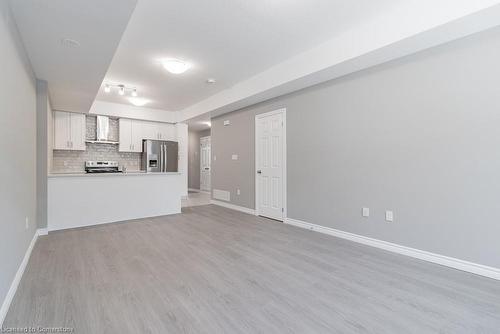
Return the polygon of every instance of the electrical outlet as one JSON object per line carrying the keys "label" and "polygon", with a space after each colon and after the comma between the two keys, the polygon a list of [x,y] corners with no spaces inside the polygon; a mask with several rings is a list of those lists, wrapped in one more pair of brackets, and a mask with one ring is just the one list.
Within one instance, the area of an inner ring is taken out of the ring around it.
{"label": "electrical outlet", "polygon": [[370,209],[368,208],[362,208],[362,216],[365,217],[369,217],[370,213]]}
{"label": "electrical outlet", "polygon": [[233,154],[232,156],[232,160],[238,160],[238,155],[237,154]]}
{"label": "electrical outlet", "polygon": [[26,217],[25,220],[25,229],[28,230],[29,228],[29,217]]}
{"label": "electrical outlet", "polygon": [[241,193],[240,189],[237,189],[237,195],[241,195]]}
{"label": "electrical outlet", "polygon": [[387,222],[393,222],[394,220],[394,215],[393,211],[386,211],[385,218]]}
{"label": "electrical outlet", "polygon": [[230,121],[228,120],[224,120],[223,125],[226,126],[230,125]]}
{"label": "electrical outlet", "polygon": [[215,162],[217,159],[217,158],[214,154],[213,159]]}

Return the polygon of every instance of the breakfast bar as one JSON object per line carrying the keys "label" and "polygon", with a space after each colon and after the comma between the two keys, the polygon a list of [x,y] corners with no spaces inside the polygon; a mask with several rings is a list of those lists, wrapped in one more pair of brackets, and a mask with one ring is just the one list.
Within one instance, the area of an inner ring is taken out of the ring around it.
{"label": "breakfast bar", "polygon": [[156,173],[130,172],[126,173],[96,174],[74,173],[49,174],[48,179],[48,231],[52,231],[128,220],[133,219],[181,213],[181,198],[183,194],[183,179],[181,173],[174,172],[170,173]]}

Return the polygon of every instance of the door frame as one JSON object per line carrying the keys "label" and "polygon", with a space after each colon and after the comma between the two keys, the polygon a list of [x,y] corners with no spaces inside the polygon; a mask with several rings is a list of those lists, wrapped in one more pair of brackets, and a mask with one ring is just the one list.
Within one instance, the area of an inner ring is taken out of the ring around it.
{"label": "door frame", "polygon": [[282,152],[283,156],[282,157],[282,186],[283,211],[282,220],[284,224],[287,217],[287,147],[286,136],[287,132],[286,113],[286,108],[281,108],[268,112],[257,114],[255,117],[255,126],[254,130],[255,142],[255,149],[254,160],[255,168],[254,172],[255,188],[255,215],[259,217],[259,189],[257,173],[258,165],[258,161],[257,157],[258,151],[258,143],[257,128],[258,120],[261,118],[278,114],[282,114],[283,123]]}
{"label": "door frame", "polygon": [[[212,169],[211,167],[212,163],[211,154],[211,135],[207,136],[201,137],[199,139],[200,157],[199,155],[200,168],[199,172],[200,176],[200,192],[209,193],[211,193],[212,184],[211,179],[211,173]],[[209,190],[205,190],[201,189],[202,169],[201,167],[202,163],[201,144],[202,140],[206,140],[208,137],[210,140],[210,154],[209,159],[210,157],[210,188]]]}

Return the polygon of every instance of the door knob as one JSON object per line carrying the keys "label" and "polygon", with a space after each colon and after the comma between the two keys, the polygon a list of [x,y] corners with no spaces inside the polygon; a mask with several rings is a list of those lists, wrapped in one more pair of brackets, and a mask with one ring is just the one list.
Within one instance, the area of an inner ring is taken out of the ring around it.
{"label": "door knob", "polygon": [[262,174],[262,171],[261,170],[257,170],[258,175],[259,174]]}

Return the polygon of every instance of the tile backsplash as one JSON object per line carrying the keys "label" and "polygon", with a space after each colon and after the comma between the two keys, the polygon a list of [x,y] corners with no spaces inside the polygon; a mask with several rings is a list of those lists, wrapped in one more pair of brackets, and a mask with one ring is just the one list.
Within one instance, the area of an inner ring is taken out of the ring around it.
{"label": "tile backsplash", "polygon": [[[129,171],[136,171],[140,170],[142,153],[128,152],[118,152],[118,145],[108,144],[100,144],[86,143],[86,151],[53,150],[53,168],[52,173],[83,172],[85,160],[98,160],[117,161],[120,166],[124,166]],[[87,140],[96,140],[96,116],[86,116],[86,136]],[[118,134],[119,128],[117,119],[110,119],[109,125],[110,129],[109,141],[119,141],[119,136]]]}

